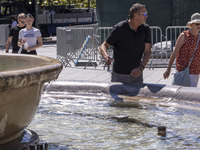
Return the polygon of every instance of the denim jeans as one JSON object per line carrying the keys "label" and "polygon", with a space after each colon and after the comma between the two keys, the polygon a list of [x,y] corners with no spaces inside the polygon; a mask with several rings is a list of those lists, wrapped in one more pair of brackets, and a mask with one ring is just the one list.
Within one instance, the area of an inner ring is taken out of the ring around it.
{"label": "denim jeans", "polygon": [[124,84],[135,83],[143,83],[143,73],[140,73],[142,74],[138,77],[133,77],[130,75],[124,74],[120,74],[113,72],[112,73],[111,82],[120,82]]}

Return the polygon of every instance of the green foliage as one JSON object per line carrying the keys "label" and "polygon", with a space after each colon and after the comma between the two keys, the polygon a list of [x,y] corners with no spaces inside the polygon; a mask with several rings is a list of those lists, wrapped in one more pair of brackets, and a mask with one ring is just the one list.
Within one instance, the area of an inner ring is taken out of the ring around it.
{"label": "green foliage", "polygon": [[71,4],[75,5],[76,8],[84,8],[88,7],[88,2],[90,2],[90,7],[92,7],[96,8],[96,0],[42,0],[41,5],[44,6],[49,6],[56,5],[54,6],[63,5],[67,5]]}
{"label": "green foliage", "polygon": [[[54,6],[63,5],[67,5],[71,4],[75,5],[76,8],[84,8],[88,7],[88,2],[90,2],[90,7],[92,7],[96,8],[96,0],[38,0],[36,1],[40,2],[41,6],[49,6],[56,5]],[[27,1],[25,2],[29,1],[30,2],[34,0],[15,0],[18,1],[25,1],[23,2]],[[0,0],[0,2],[7,1],[9,0]]]}

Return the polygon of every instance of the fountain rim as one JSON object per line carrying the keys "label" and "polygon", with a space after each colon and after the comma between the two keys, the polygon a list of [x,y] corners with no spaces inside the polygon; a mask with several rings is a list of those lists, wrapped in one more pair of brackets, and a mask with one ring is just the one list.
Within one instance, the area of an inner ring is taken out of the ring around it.
{"label": "fountain rim", "polygon": [[[134,83],[129,85],[125,85],[120,83],[115,82],[113,83],[102,83],[90,82],[70,81],[55,81],[55,82],[47,84],[45,90],[46,93],[57,92],[66,92],[64,91],[75,92],[80,91],[94,93],[101,93],[110,95],[112,100],[113,98],[111,95],[117,95],[119,93],[122,95],[128,95],[141,97],[154,98],[170,98],[178,100],[183,100],[188,101],[199,102],[200,104],[199,96],[200,98],[200,88],[190,87],[186,87],[171,85],[159,84],[155,84],[141,83],[143,84]],[[114,88],[114,90],[111,89]],[[123,92],[126,91],[126,93]],[[115,90],[116,87],[116,92]]]}
{"label": "fountain rim", "polygon": [[[0,91],[4,91],[4,90],[17,88],[30,86],[35,85],[46,82],[48,82],[57,78],[63,67],[62,63],[56,59],[44,56],[35,55],[15,54],[0,54],[0,58],[2,56],[14,57],[18,58],[17,57],[21,58],[22,57],[28,57],[38,60],[36,59],[44,60],[42,61],[46,62],[41,65],[35,66],[31,68],[18,69],[14,70],[0,72]],[[17,82],[18,78],[21,81]]]}

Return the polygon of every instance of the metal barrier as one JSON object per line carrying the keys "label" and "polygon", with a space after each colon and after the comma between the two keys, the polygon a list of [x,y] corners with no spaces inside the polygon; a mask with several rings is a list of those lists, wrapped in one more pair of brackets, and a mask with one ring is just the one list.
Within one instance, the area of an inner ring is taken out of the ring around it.
{"label": "metal barrier", "polygon": [[[61,62],[63,62],[65,67],[69,65],[70,67],[72,62],[75,64],[75,62],[79,57],[81,49],[85,40],[88,35],[92,37],[93,37],[94,33],[94,28],[92,27],[66,27],[64,28],[57,28],[57,58],[61,60]],[[85,50],[83,51],[81,55],[80,60],[87,60],[87,63],[90,63],[96,60],[96,49],[94,45],[94,41],[93,40],[89,40],[87,43]],[[89,64],[86,64],[86,65],[87,66]]]}
{"label": "metal barrier", "polygon": [[166,58],[166,54],[164,50],[163,49],[163,45],[162,36],[163,36],[161,28],[157,26],[150,26],[151,38],[152,50],[151,48],[152,52],[151,57],[149,62],[148,65],[149,63],[149,68],[154,68],[155,63],[156,64],[159,64],[161,60],[162,62],[164,57],[165,58]]}
{"label": "metal barrier", "polygon": [[186,26],[170,26],[168,27],[167,27],[165,32],[166,38],[165,36],[166,41],[165,39],[166,45],[165,43],[166,47],[166,48],[171,49],[172,52],[174,49],[175,44],[178,37],[182,32],[188,29],[188,27]]}
{"label": "metal barrier", "polygon": [[[169,60],[170,57],[172,52],[173,52],[176,41],[178,37],[181,33],[182,32],[188,29],[186,26],[170,26],[166,28],[165,33],[165,40],[163,40],[163,37],[161,29],[158,26],[157,28],[161,31],[158,31],[162,34],[159,34],[155,37],[160,37],[160,42],[158,41],[155,42],[155,44],[152,44],[152,53],[150,63],[150,68],[154,68],[157,64],[160,67],[167,67]],[[175,63],[175,61],[173,65],[174,67]],[[151,29],[152,31],[152,26]],[[155,33],[154,31],[153,33]],[[152,43],[154,43],[153,41]]]}
{"label": "metal barrier", "polygon": [[[157,67],[167,67],[169,60],[170,57],[172,52],[173,52],[175,45],[177,39],[180,34],[184,31],[188,29],[188,27],[184,26],[170,26],[166,28],[165,33],[165,40],[163,40],[162,45],[162,51],[165,55],[165,59],[161,59],[160,63],[158,64],[159,66]],[[174,62],[172,67],[175,67],[175,60]],[[155,63],[153,63],[154,65],[155,67]]]}
{"label": "metal barrier", "polygon": [[152,59],[163,59],[162,44],[163,46],[162,39],[162,31],[160,27],[155,26],[151,26],[150,28],[151,36],[152,52],[151,60]]}
{"label": "metal barrier", "polygon": [[112,27],[98,27],[96,30],[96,34],[98,37],[98,46],[102,45],[100,44],[104,42],[110,33],[112,29]]}
{"label": "metal barrier", "polygon": [[71,48],[70,45],[71,44],[67,45],[65,44],[70,43],[71,39],[71,37],[70,36],[66,34],[66,28],[61,27],[57,27],[57,59],[58,59],[62,62],[65,67],[68,65],[71,66],[70,62],[71,60],[66,59],[69,58],[70,58],[71,53],[68,54],[68,50],[67,52],[66,47],[69,49]]}
{"label": "metal barrier", "polygon": [[86,27],[93,27],[95,31],[98,27],[98,24],[96,23],[97,24],[92,24],[78,25],[73,26],[76,28],[80,28],[81,26],[81,28]]}
{"label": "metal barrier", "polygon": [[[66,27],[64,28],[57,28],[57,51],[58,59],[61,58],[66,66],[71,65],[71,62],[75,63],[74,62],[80,52],[81,46],[88,35],[92,36],[92,40],[88,42],[88,45],[81,58],[81,60],[87,60],[88,62],[93,61],[91,60],[96,61],[100,64],[104,64],[104,60],[100,54],[99,49],[99,47],[106,39],[110,33],[112,29],[112,27],[98,27],[95,32],[94,27]],[[158,65],[165,68],[168,63],[169,59],[174,47],[177,38],[183,30],[185,30],[188,28],[185,26],[170,26],[166,28],[165,33],[165,41],[163,41],[163,34],[161,28],[157,26],[150,26],[151,35],[152,53],[151,58],[148,64],[150,68],[154,68],[157,64]],[[112,56],[113,52],[112,45],[108,50],[109,55]]]}
{"label": "metal barrier", "polygon": [[5,47],[5,45],[7,41],[7,39],[9,35],[9,25],[7,24],[4,24],[0,25],[0,34],[1,32],[0,41],[0,48],[3,50]]}

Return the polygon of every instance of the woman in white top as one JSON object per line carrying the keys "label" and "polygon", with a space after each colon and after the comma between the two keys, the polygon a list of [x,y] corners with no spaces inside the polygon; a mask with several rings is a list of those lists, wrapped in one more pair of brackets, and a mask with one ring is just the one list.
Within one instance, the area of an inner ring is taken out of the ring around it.
{"label": "woman in white top", "polygon": [[22,29],[19,31],[18,46],[21,47],[22,47],[22,49],[21,53],[24,54],[33,54],[37,55],[36,49],[42,46],[43,45],[42,42],[41,33],[39,29],[33,27],[32,25],[34,21],[34,17],[30,14],[27,14],[25,20],[26,28]]}

